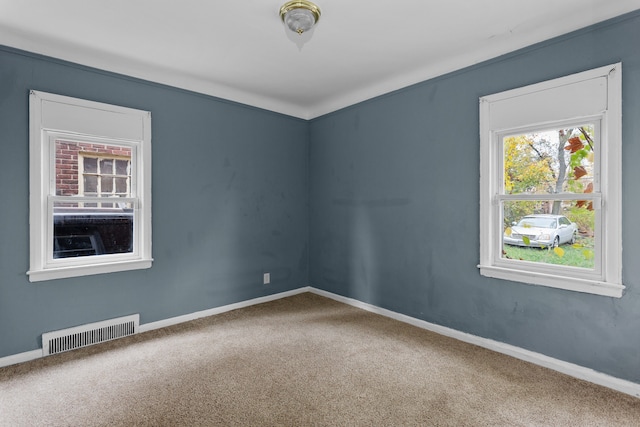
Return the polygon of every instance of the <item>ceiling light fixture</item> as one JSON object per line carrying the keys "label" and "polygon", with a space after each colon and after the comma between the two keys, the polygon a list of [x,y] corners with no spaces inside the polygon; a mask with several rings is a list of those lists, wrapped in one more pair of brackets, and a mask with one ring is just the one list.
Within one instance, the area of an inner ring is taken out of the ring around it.
{"label": "ceiling light fixture", "polygon": [[314,25],[318,22],[321,14],[320,8],[312,2],[304,0],[300,0],[296,1],[289,1],[280,7],[280,17],[287,27],[292,31],[300,35],[311,30]]}

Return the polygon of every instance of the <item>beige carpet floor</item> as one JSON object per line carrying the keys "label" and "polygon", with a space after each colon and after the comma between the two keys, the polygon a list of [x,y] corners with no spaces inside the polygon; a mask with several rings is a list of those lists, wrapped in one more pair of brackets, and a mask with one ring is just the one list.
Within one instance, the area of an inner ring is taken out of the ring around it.
{"label": "beige carpet floor", "polygon": [[352,307],[309,293],[299,295],[130,337],[111,342],[0,369],[0,426],[402,426],[640,426],[640,400],[614,391]]}

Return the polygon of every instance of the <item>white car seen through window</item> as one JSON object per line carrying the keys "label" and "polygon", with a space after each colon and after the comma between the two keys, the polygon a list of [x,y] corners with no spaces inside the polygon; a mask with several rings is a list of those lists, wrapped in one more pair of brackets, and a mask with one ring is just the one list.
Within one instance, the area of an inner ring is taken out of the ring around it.
{"label": "white car seen through window", "polygon": [[503,238],[503,243],[511,245],[533,247],[556,247],[565,243],[574,244],[576,240],[577,232],[577,225],[563,215],[541,214],[532,214],[524,217],[519,221],[506,229]]}

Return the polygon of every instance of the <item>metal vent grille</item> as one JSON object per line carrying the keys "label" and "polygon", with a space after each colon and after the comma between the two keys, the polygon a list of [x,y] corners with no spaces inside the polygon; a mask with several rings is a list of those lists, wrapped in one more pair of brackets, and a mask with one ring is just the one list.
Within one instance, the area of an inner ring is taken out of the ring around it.
{"label": "metal vent grille", "polygon": [[139,329],[139,314],[136,314],[115,319],[107,320],[42,334],[43,352],[43,356],[55,354],[131,335],[137,333]]}

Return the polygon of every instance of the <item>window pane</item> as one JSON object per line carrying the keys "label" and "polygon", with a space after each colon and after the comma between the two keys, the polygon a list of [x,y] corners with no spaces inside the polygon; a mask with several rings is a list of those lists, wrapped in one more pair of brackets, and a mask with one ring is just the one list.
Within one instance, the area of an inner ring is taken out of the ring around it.
{"label": "window pane", "polygon": [[592,269],[594,268],[595,211],[590,203],[577,201],[511,201],[503,203],[503,240],[502,259],[520,260],[541,263],[563,265]]}
{"label": "window pane", "polygon": [[505,194],[519,194],[526,193],[531,194],[560,193],[564,192],[575,193],[592,192],[594,183],[595,139],[594,125],[590,124],[579,126],[503,137],[504,190]]}
{"label": "window pane", "polygon": [[128,174],[128,167],[129,161],[127,160],[116,160],[116,175],[125,176],[129,175]]}
{"label": "window pane", "polygon": [[103,177],[105,176],[101,177],[101,193],[104,195],[110,195],[113,191],[113,178],[109,176],[110,177]]}
{"label": "window pane", "polygon": [[98,184],[98,177],[94,175],[85,175],[84,178],[84,194],[87,195],[92,195],[97,194]]}
{"label": "window pane", "polygon": [[[118,193],[129,196],[126,179],[130,177],[130,163],[131,149],[127,147],[86,142],[55,140],[56,187],[55,195],[67,196],[83,194],[83,195],[114,194],[114,185],[118,185]],[[115,173],[125,179],[124,186],[121,182],[114,184],[113,177]],[[79,185],[81,178],[83,182],[83,193]],[[123,158],[113,158],[114,154]]]}
{"label": "window pane", "polygon": [[80,203],[54,202],[54,243],[53,258],[62,258],[124,253],[130,253],[133,249],[133,212],[131,203],[119,203],[117,208],[107,209],[103,207],[82,207]]}
{"label": "window pane", "polygon": [[97,173],[97,158],[91,158],[85,157],[84,160],[84,173]]}
{"label": "window pane", "polygon": [[114,159],[100,159],[100,173],[103,174],[113,174]]}
{"label": "window pane", "polygon": [[116,187],[116,192],[118,195],[122,195],[124,196],[128,195],[129,191],[128,192],[127,178],[117,178],[115,179]]}

